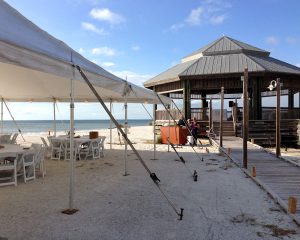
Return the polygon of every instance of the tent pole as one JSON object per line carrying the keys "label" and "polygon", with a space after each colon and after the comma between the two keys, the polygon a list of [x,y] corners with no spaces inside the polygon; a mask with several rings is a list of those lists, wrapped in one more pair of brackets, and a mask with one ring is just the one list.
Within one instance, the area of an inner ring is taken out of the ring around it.
{"label": "tent pole", "polygon": [[1,98],[1,134],[3,134],[3,98]]}
{"label": "tent pole", "polygon": [[[168,127],[169,125],[168,130],[168,152],[170,152],[170,125],[171,123],[170,114],[168,114]],[[171,104],[168,105],[169,111],[171,111]]]}
{"label": "tent pole", "polygon": [[[125,118],[124,129],[126,137],[128,137],[128,130],[127,128],[128,124],[127,120],[128,122],[127,115],[127,106],[128,108],[127,101],[127,96],[125,96],[124,106],[125,114]],[[128,144],[126,140],[124,138],[125,142],[125,146],[124,159],[124,176],[127,176],[128,175],[127,170],[127,152]]]}
{"label": "tent pole", "polygon": [[55,103],[56,105],[56,99],[53,99],[53,127],[54,137],[56,137],[56,108]]}
{"label": "tent pole", "polygon": [[156,116],[156,106],[154,102],[153,103],[153,137],[154,143],[153,141],[154,145],[154,149],[153,153],[154,155],[152,160],[156,160],[156,139],[155,132]]}
{"label": "tent pole", "polygon": [[[112,121],[110,117],[110,151],[112,148]],[[110,101],[110,112],[112,112],[112,98]]]}
{"label": "tent pole", "polygon": [[[70,95],[70,177],[69,196],[69,210],[74,210],[74,99],[73,92],[74,88],[73,83],[73,77],[70,81],[71,94]],[[73,71],[74,73],[74,68]]]}

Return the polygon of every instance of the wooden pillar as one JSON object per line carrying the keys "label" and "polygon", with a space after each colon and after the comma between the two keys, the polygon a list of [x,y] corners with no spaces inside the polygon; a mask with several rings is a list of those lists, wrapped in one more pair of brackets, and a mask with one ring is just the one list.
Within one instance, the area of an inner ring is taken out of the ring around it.
{"label": "wooden pillar", "polygon": [[220,124],[219,133],[220,143],[220,147],[223,147],[223,117],[224,101],[224,87],[221,87],[221,91],[220,100],[221,104],[220,111]]}
{"label": "wooden pillar", "polygon": [[261,120],[262,116],[262,107],[261,90],[261,82],[259,78],[253,78],[252,81],[252,90],[251,99],[252,115],[253,113],[252,118],[255,120]]}
{"label": "wooden pillar", "polygon": [[247,165],[248,159],[247,150],[248,132],[249,117],[248,112],[249,112],[248,103],[248,70],[246,67],[244,70],[244,77],[242,77],[243,81],[243,168],[247,169]]}
{"label": "wooden pillar", "polygon": [[294,90],[290,89],[288,91],[288,108],[294,108]]}
{"label": "wooden pillar", "polygon": [[276,88],[277,92],[276,93],[276,103],[277,101],[276,110],[276,156],[279,157],[281,153],[280,152],[281,141],[280,130],[281,126],[280,128],[280,103],[281,87],[280,78],[277,78],[276,83]]}
{"label": "wooden pillar", "polygon": [[213,131],[212,127],[213,129],[212,111],[213,109],[212,108],[212,98],[210,98],[209,113],[209,127],[210,131]]}
{"label": "wooden pillar", "polygon": [[202,92],[201,95],[201,99],[202,115],[202,119],[200,120],[207,120],[207,116],[206,118],[207,112],[207,107],[206,102],[207,104],[206,99],[206,92]]}
{"label": "wooden pillar", "polygon": [[184,80],[182,81],[183,93],[183,111],[185,119],[190,119],[191,117],[191,109],[190,111],[191,106],[191,102],[190,85],[190,81],[188,80]]}

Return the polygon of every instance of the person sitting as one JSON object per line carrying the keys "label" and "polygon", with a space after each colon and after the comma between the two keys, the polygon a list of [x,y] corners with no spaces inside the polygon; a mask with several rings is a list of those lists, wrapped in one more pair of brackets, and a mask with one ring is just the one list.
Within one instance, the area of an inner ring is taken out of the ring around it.
{"label": "person sitting", "polygon": [[177,124],[177,125],[181,126],[185,126],[185,123],[183,115],[180,115],[180,118]]}
{"label": "person sitting", "polygon": [[194,144],[192,145],[197,145],[198,132],[197,121],[195,117],[194,117],[190,124],[190,127],[192,135],[194,140]]}

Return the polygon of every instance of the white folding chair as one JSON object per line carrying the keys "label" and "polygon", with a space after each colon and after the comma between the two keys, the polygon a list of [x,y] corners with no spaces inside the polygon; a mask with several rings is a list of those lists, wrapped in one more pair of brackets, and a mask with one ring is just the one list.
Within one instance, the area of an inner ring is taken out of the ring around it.
{"label": "white folding chair", "polygon": [[17,186],[17,161],[15,160],[17,156],[15,156],[10,158],[13,161],[2,159],[0,163],[0,186],[14,185]]}
{"label": "white folding chair", "polygon": [[11,137],[9,141],[10,144],[16,144],[17,143],[16,140],[19,134],[18,133],[14,133]]}
{"label": "white folding chair", "polygon": [[46,170],[44,161],[45,159],[46,147],[42,146],[41,146],[40,150],[36,153],[34,161],[34,165],[35,171],[38,170],[41,174],[42,172],[42,174],[43,179],[46,173]]}
{"label": "white folding chair", "polygon": [[41,139],[45,148],[45,152],[48,158],[49,158],[51,150],[51,149],[48,143],[44,137],[41,137]]}
{"label": "white folding chair", "polygon": [[82,159],[86,160],[88,157],[91,151],[91,143],[92,142],[88,141],[87,142],[79,144],[79,146],[77,152],[79,160],[84,160]]}
{"label": "white folding chair", "polygon": [[35,178],[35,166],[34,168],[35,156],[37,154],[33,153],[25,153],[23,156],[23,170],[24,180],[25,184],[28,180],[34,180]]}
{"label": "white folding chair", "polygon": [[63,152],[63,146],[62,141],[58,139],[53,139],[53,138],[49,141],[51,141],[51,159],[54,160],[60,160],[62,152]]}
{"label": "white folding chair", "polygon": [[95,139],[91,139],[91,154],[93,158],[93,159],[97,159],[101,157],[104,157],[104,141],[106,137],[102,136],[103,137],[99,137]]}
{"label": "white folding chair", "polygon": [[11,134],[4,134],[6,135],[1,135],[0,138],[0,143],[5,144],[11,143],[10,142]]}

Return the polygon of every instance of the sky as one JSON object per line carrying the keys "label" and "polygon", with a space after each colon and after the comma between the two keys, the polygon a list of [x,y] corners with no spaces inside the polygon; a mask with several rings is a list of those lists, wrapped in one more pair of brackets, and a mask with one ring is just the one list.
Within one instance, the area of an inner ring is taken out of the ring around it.
{"label": "sky", "polygon": [[[273,57],[300,67],[300,0],[255,0],[249,1],[235,0],[104,0],[7,0],[5,1],[34,23],[55,37],[63,41],[87,58],[114,74],[138,85],[180,62],[183,57],[224,35],[269,51]],[[8,103],[16,119],[52,119],[53,112],[51,103]],[[108,119],[107,115],[100,109],[99,104],[85,103],[75,104],[75,119]],[[129,104],[129,118],[141,119],[150,117],[139,104]],[[69,119],[68,104],[59,103],[58,119]],[[124,107],[119,104],[114,106],[114,113],[117,118],[124,118]],[[5,111],[4,118],[9,120],[9,115]],[[270,104],[274,100],[270,100],[265,104]],[[152,107],[148,106],[150,112]]]}

